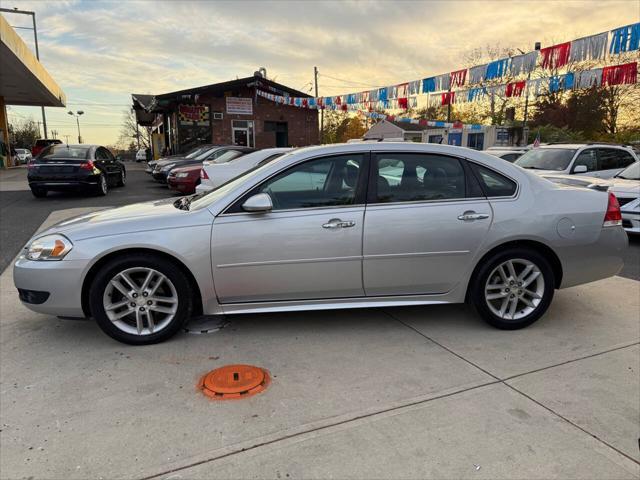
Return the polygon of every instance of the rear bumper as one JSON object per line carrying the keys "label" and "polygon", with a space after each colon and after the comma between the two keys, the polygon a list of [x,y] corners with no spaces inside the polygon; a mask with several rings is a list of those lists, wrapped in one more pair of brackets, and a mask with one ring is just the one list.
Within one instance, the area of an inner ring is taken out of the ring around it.
{"label": "rear bumper", "polygon": [[95,187],[98,183],[97,177],[96,179],[78,180],[43,180],[29,181],[29,186],[32,188],[44,188],[50,190],[67,190],[88,188]]}
{"label": "rear bumper", "polygon": [[640,235],[640,212],[634,212],[622,211],[623,227],[627,233]]}
{"label": "rear bumper", "polygon": [[184,181],[178,180],[172,177],[170,177],[166,180],[170,190],[177,191],[182,193],[189,194],[195,193],[196,189],[195,182],[193,181]]}
{"label": "rear bumper", "polygon": [[591,282],[616,275],[622,268],[624,264],[623,256],[628,246],[628,239],[625,230],[620,226],[613,227],[603,227],[595,242],[588,244],[568,246],[556,249],[561,261],[563,272],[562,282],[560,288],[564,288]]}

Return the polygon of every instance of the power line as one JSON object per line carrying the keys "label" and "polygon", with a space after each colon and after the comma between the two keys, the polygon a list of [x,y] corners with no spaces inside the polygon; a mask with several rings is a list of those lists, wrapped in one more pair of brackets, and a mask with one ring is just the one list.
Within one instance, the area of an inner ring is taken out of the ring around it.
{"label": "power line", "polygon": [[366,83],[355,81],[345,79],[332,76],[325,74],[319,72],[318,75],[321,76],[325,77],[350,84],[357,85],[374,88],[380,88],[380,86],[378,85],[374,85]]}

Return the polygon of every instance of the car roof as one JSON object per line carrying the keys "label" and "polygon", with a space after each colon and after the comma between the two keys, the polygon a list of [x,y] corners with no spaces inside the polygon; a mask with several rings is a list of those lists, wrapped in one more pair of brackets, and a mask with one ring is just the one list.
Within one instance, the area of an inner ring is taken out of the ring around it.
{"label": "car roof", "polygon": [[604,143],[549,143],[551,144],[542,145],[537,148],[544,149],[572,149],[574,150],[587,147],[610,148],[623,149],[628,150],[631,148],[623,145],[616,145]]}

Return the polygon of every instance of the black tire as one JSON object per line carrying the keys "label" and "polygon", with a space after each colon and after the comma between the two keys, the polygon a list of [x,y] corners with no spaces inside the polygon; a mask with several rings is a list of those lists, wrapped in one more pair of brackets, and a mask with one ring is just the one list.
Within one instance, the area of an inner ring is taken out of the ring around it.
{"label": "black tire", "polygon": [[[553,298],[555,287],[555,280],[553,270],[548,260],[542,255],[534,250],[523,248],[509,248],[490,257],[483,261],[474,275],[469,286],[469,298],[477,311],[487,323],[497,328],[505,330],[514,330],[523,328],[537,321],[547,310]],[[542,298],[533,311],[525,316],[517,319],[504,319],[494,313],[489,306],[485,296],[485,287],[489,278],[494,269],[504,262],[518,259],[523,259],[533,263],[540,270],[544,283]]]}
{"label": "black tire", "polygon": [[98,179],[98,182],[94,188],[94,191],[97,196],[104,196],[107,194],[108,190],[108,182],[106,177],[104,173],[101,173]]}
{"label": "black tire", "polygon": [[31,187],[31,191],[33,195],[37,198],[43,198],[47,196],[48,192],[46,189],[38,187]]}
{"label": "black tire", "polygon": [[[101,329],[109,336],[123,343],[134,345],[147,345],[162,342],[174,336],[184,325],[191,316],[193,309],[193,301],[192,290],[188,278],[178,266],[162,257],[151,254],[136,253],[134,254],[125,254],[107,263],[95,276],[89,290],[89,304],[92,315]],[[131,334],[119,329],[108,317],[103,306],[103,298],[108,284],[115,275],[129,268],[144,267],[151,268],[163,274],[174,284],[178,297],[178,305],[176,313],[170,323],[164,328],[158,332],[141,335]]]}
{"label": "black tire", "polygon": [[119,180],[118,178],[117,185],[119,187],[124,187],[126,184],[126,172],[123,168],[120,173]]}

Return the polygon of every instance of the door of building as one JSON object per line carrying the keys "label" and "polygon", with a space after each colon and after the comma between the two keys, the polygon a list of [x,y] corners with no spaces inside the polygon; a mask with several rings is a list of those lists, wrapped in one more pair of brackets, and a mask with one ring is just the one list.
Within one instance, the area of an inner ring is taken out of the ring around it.
{"label": "door of building", "polygon": [[448,136],[448,144],[451,145],[457,146],[461,146],[462,142],[462,133],[460,132],[458,133],[449,133]]}
{"label": "door of building", "polygon": [[232,141],[234,145],[250,147],[253,148],[254,146],[253,129],[253,121],[237,120],[232,120]]}

